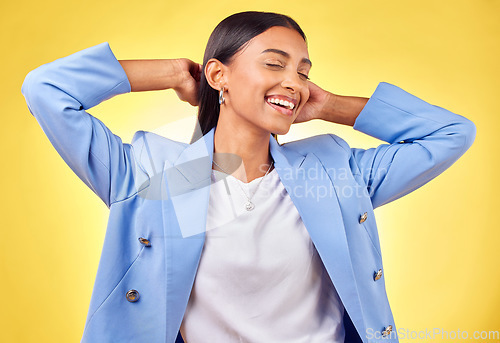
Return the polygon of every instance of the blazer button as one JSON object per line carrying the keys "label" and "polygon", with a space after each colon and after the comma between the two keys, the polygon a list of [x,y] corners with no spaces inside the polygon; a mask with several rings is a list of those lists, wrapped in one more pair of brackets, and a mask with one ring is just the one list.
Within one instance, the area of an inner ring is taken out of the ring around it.
{"label": "blazer button", "polygon": [[148,239],[141,237],[138,238],[138,239],[140,243],[146,246],[146,247],[150,247],[151,245],[150,241]]}
{"label": "blazer button", "polygon": [[373,275],[374,281],[375,281],[379,280],[382,276],[382,269],[378,269],[380,270],[374,272],[374,277]]}
{"label": "blazer button", "polygon": [[131,289],[126,293],[126,297],[129,302],[134,302],[138,301],[140,296],[138,291],[133,289]]}
{"label": "blazer button", "polygon": [[383,332],[382,330],[382,336],[384,336],[384,337],[389,335],[392,331],[392,325],[388,325],[384,330]]}
{"label": "blazer button", "polygon": [[365,212],[364,214],[363,212],[363,216],[362,214],[359,219],[359,223],[362,223],[366,221],[367,217],[367,212]]}

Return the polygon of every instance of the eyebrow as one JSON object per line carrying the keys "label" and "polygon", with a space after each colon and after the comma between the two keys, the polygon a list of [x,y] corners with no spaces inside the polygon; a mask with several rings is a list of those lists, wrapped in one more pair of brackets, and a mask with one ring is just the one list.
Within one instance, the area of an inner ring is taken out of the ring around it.
{"label": "eyebrow", "polygon": [[[279,54],[287,58],[290,58],[290,54],[282,50],[278,49],[270,48],[271,49],[267,49],[261,52],[261,54],[269,52],[271,52]],[[309,59],[305,58],[302,58],[301,62],[304,63],[309,64],[310,67],[312,67],[312,63]]]}

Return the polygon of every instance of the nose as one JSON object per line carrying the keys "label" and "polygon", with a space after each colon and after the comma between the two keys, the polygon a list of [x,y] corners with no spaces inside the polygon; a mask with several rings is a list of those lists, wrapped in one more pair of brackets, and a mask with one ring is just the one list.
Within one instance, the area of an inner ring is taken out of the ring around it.
{"label": "nose", "polygon": [[300,91],[301,87],[305,86],[304,85],[303,82],[300,78],[299,74],[295,71],[290,71],[286,73],[285,72],[285,77],[281,83],[282,87],[286,88],[287,89],[293,93],[296,93]]}

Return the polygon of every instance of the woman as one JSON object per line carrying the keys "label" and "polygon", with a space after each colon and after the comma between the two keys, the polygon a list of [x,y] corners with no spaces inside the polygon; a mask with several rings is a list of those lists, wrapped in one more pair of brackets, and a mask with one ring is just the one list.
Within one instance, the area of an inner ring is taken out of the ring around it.
{"label": "woman", "polygon": [[[106,42],[43,65],[28,74],[22,87],[29,109],[62,157],[74,171],[110,208],[109,221],[82,342],[263,342],[348,342],[397,341],[396,329],[385,290],[382,261],[373,209],[407,194],[431,180],[455,162],[474,143],[475,125],[464,117],[427,103],[393,85],[381,82],[370,99],[340,96],[327,92],[307,79],[311,67],[305,35],[295,21],[284,15],[261,12],[241,12],[224,19],[210,35],[202,66],[187,59],[165,60],[117,60]],[[199,125],[189,146],[148,132],[138,131],[129,145],[124,143],[86,110],[115,95],[135,91],[174,89],[181,100],[199,107]],[[287,133],[292,123],[318,119],[344,124],[389,143],[367,150],[350,148],[344,140],[330,133],[280,145],[275,135]]]}

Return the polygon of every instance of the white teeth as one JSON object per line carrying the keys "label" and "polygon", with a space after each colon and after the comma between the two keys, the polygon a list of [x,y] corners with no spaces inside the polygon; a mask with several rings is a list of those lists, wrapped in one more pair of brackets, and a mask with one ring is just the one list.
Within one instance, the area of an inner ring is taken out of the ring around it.
{"label": "white teeth", "polygon": [[291,102],[289,102],[285,100],[280,99],[268,98],[268,102],[275,104],[279,104],[286,107],[290,109],[292,109],[296,106]]}

